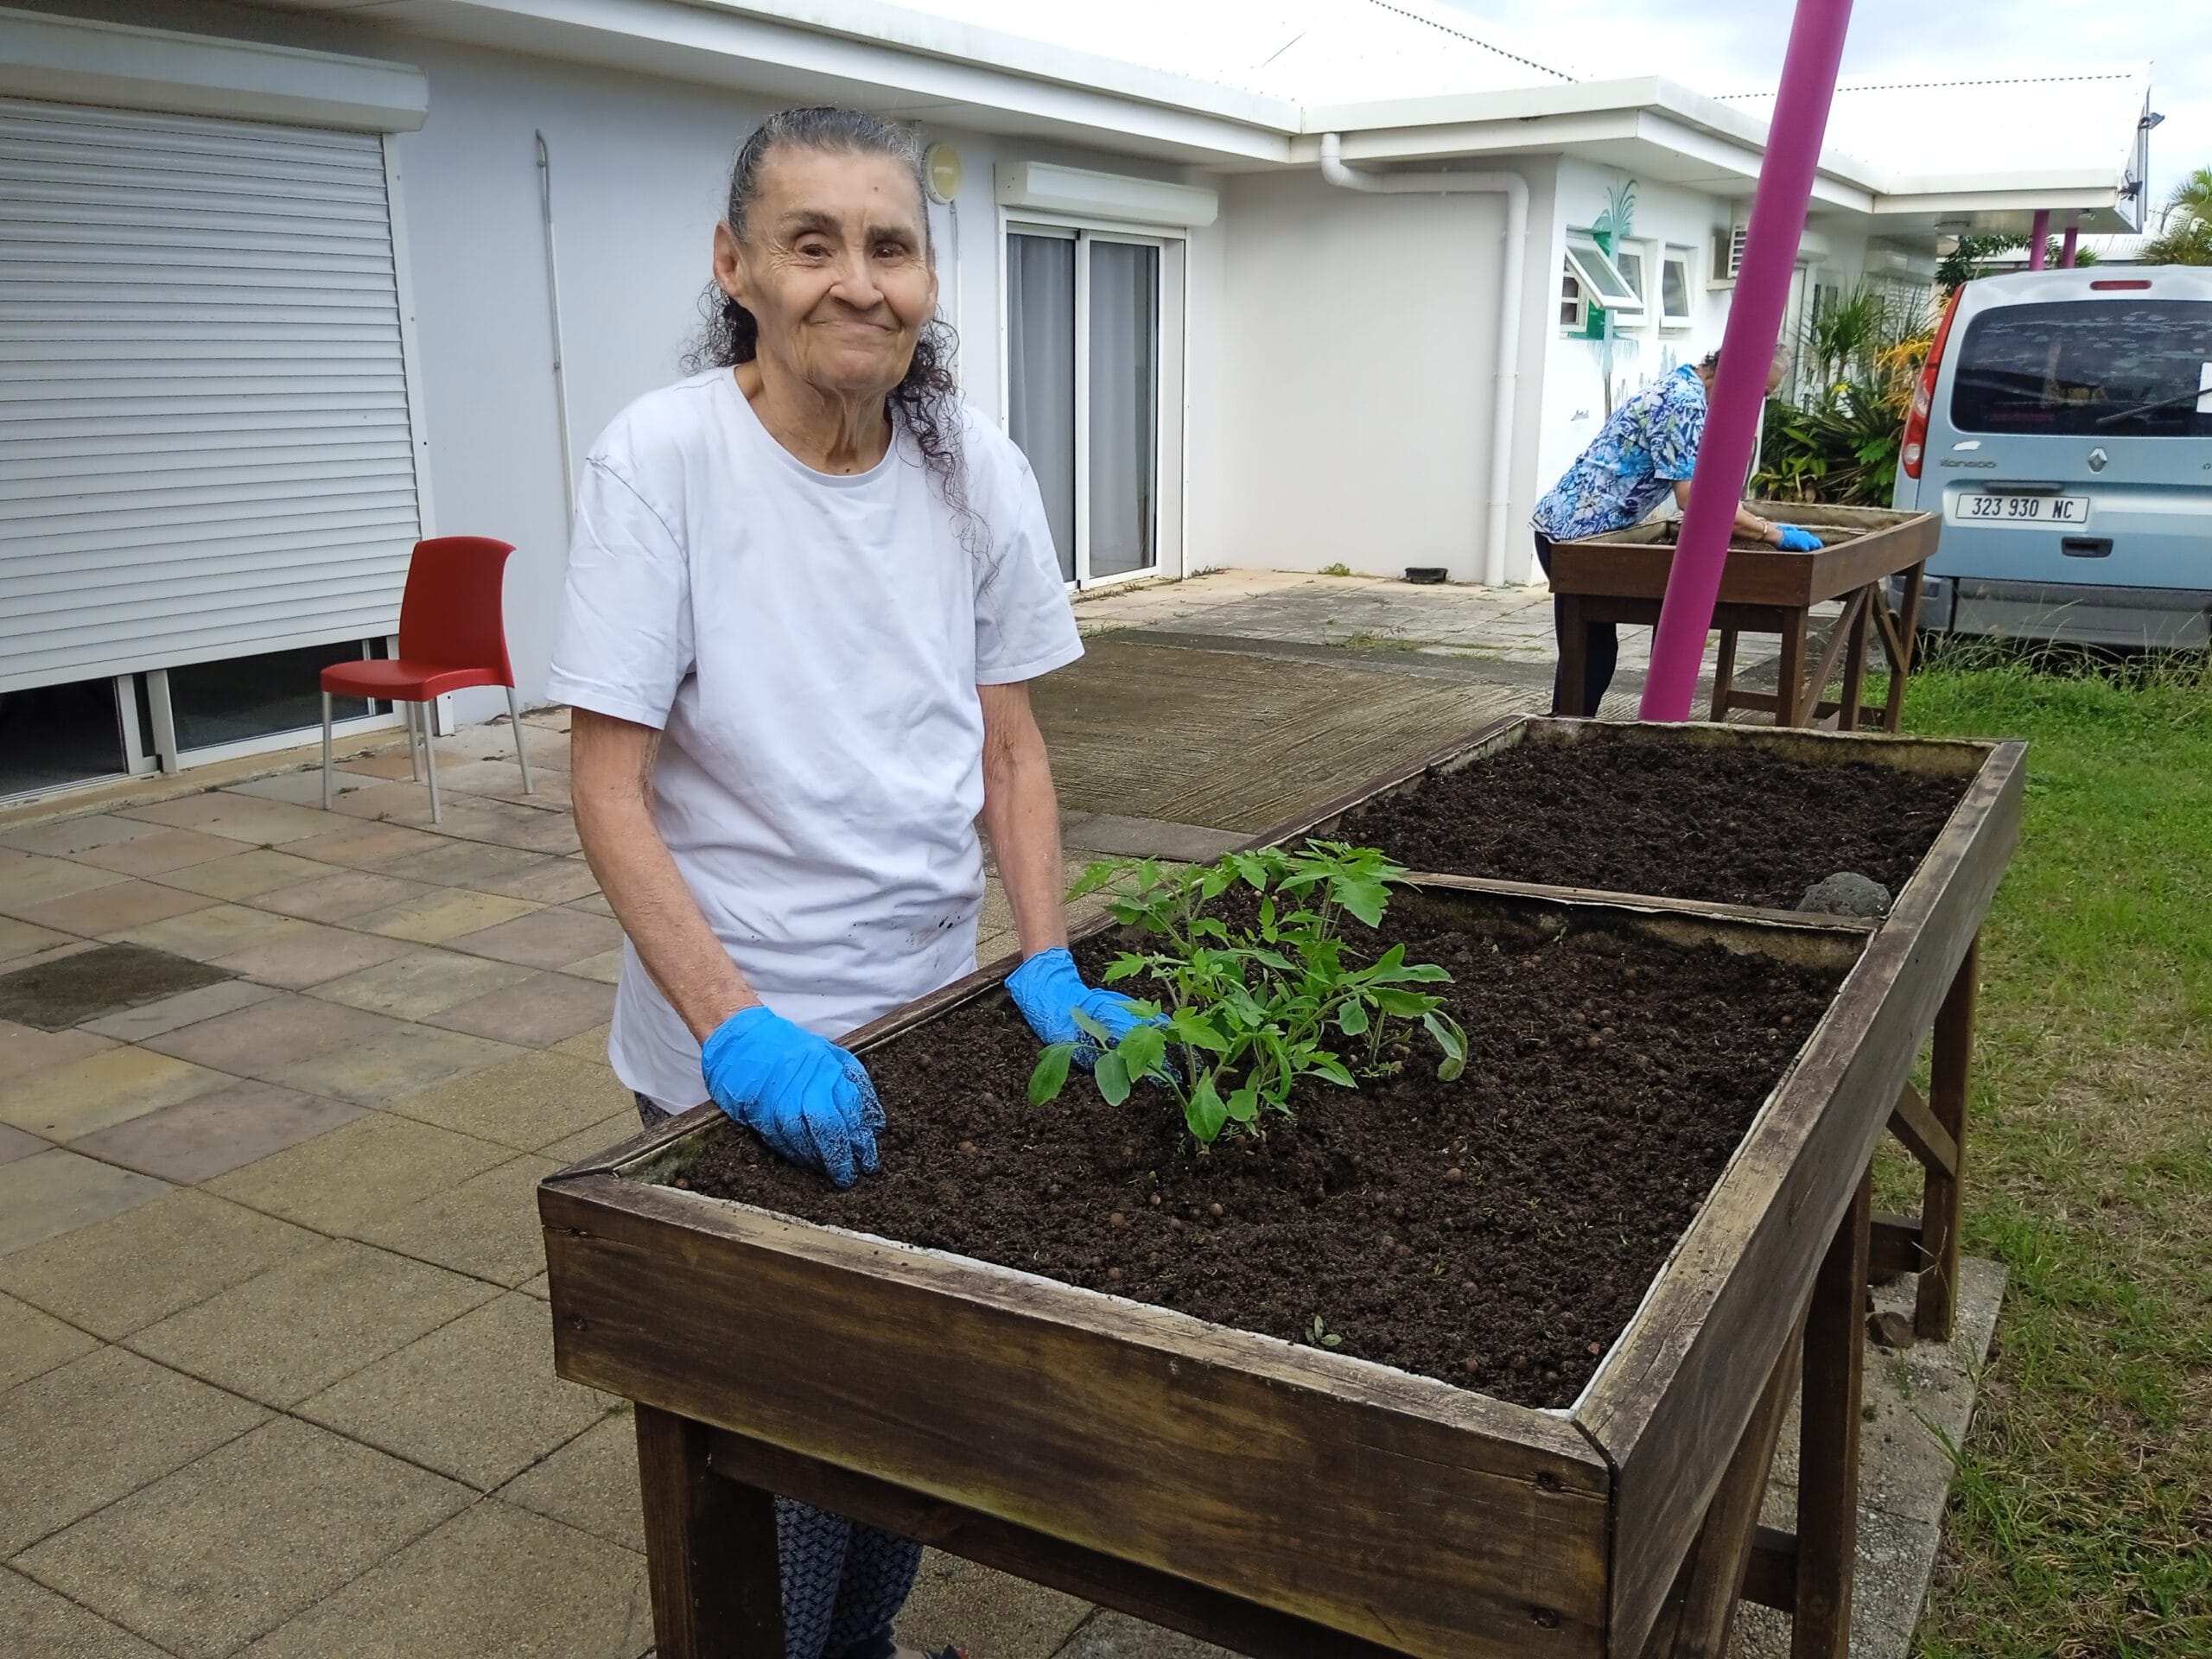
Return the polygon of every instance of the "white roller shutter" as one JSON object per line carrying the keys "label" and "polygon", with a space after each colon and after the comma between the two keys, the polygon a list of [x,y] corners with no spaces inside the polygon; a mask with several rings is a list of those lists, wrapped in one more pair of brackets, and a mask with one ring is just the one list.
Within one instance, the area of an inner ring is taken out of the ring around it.
{"label": "white roller shutter", "polygon": [[392,632],[410,552],[420,532],[416,456],[383,143],[378,136],[0,99],[0,691]]}

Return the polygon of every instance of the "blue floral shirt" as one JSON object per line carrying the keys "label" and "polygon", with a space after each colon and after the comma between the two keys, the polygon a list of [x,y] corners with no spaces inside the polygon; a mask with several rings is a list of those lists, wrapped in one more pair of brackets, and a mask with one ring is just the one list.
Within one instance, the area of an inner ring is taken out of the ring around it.
{"label": "blue floral shirt", "polygon": [[1597,437],[1538,505],[1530,522],[1535,530],[1554,541],[1572,541],[1639,524],[1675,482],[1691,478],[1707,416],[1705,385],[1694,368],[1685,365],[1635,393],[1615,411]]}

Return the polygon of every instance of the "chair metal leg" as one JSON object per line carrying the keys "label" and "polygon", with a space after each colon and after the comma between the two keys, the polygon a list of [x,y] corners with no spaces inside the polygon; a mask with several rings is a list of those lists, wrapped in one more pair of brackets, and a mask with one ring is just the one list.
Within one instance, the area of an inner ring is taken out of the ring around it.
{"label": "chair metal leg", "polygon": [[436,779],[433,736],[435,724],[430,705],[427,701],[422,707],[422,718],[423,731],[423,755],[434,825],[442,823],[442,810]]}
{"label": "chair metal leg", "polygon": [[410,766],[410,779],[416,782],[422,782],[422,771],[416,751],[416,725],[418,705],[412,701],[404,701],[400,705],[403,710]]}
{"label": "chair metal leg", "polygon": [[326,690],[321,693],[321,753],[322,772],[321,786],[322,807],[327,812],[333,807],[333,786],[332,773],[333,754],[332,726],[333,709],[331,694]]}
{"label": "chair metal leg", "polygon": [[524,795],[533,793],[524,737],[520,723],[518,698],[515,688],[511,685],[505,688],[512,726],[515,737]]}

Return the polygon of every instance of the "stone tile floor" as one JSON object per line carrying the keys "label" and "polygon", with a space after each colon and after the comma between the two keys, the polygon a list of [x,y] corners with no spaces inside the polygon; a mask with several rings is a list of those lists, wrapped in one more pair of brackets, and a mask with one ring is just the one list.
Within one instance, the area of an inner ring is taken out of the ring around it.
{"label": "stone tile floor", "polygon": [[[525,797],[505,722],[439,740],[446,822],[435,828],[397,740],[342,761],[334,810],[296,754],[168,782],[0,814],[0,975],[123,942],[200,963],[222,978],[54,1028],[0,1020],[0,1649],[12,1656],[637,1656],[651,1641],[626,1407],[552,1376],[533,1185],[543,1174],[628,1135],[636,1119],[603,1054],[620,936],[577,849],[568,792],[563,713],[524,716],[537,792]],[[1283,645],[1493,660],[1524,697],[1548,674],[1549,621],[1541,590],[1408,589],[1402,584],[1232,573],[1085,600],[1084,628],[1159,629]],[[964,1642],[982,1659],[1195,1655],[1196,1645],[1047,1591],[932,1555],[906,1626],[913,1639]],[[1074,843],[1116,852],[1193,826],[1092,817]],[[986,906],[985,957],[1012,947],[1009,915],[995,891]]]}

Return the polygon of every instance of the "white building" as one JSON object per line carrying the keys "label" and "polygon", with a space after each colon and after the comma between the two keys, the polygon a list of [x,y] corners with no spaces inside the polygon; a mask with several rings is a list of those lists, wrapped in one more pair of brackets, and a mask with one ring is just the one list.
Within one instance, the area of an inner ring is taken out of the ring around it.
{"label": "white building", "polygon": [[[416,536],[473,531],[513,542],[505,615],[524,696],[540,696],[560,589],[569,480],[591,439],[628,399],[672,378],[693,325],[732,150],[758,118],[791,102],[849,102],[915,121],[938,149],[937,251],[967,396],[1014,431],[1043,480],[1072,581],[1208,568],[1445,565],[1457,580],[1529,578],[1528,512],[1621,396],[1719,343],[1769,114],[1759,100],[1707,98],[1666,79],[1583,80],[1432,0],[937,1],[925,9],[851,0],[35,0],[0,14],[0,796],[291,741],[314,720],[317,663],[385,648]],[[1840,95],[1801,255],[1800,297],[1872,274],[1909,291],[1927,283],[1942,234],[2026,226],[2037,208],[2097,232],[2139,228],[2145,77],[2094,79],[1993,141],[1976,137],[1972,90],[1862,89]],[[447,722],[498,712],[496,692],[459,696]]]}

